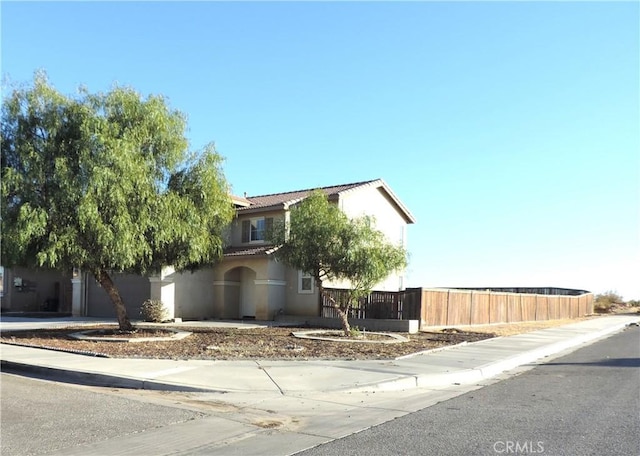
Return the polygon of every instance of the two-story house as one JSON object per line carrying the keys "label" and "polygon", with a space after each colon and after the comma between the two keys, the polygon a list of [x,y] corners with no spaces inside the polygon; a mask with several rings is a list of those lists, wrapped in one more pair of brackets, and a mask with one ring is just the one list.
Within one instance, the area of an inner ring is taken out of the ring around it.
{"label": "two-story house", "polygon": [[[292,270],[277,262],[274,257],[274,246],[267,243],[265,235],[275,219],[287,217],[290,209],[305,198],[313,189],[252,197],[234,198],[237,209],[237,217],[232,226],[230,244],[225,251],[223,262],[213,270],[214,282],[214,307],[216,315],[225,318],[241,318],[272,319],[278,312],[293,315],[318,315],[318,293],[312,277],[300,271]],[[406,247],[406,227],[415,221],[412,215],[382,179],[321,188],[331,202],[338,205],[350,218],[365,215],[373,216],[378,229],[385,233],[388,239]],[[375,290],[396,291],[404,288],[403,272],[397,272],[376,286]],[[346,288],[348,283],[323,283],[327,287]]]}
{"label": "two-story house", "polygon": [[[252,197],[231,197],[238,214],[229,228],[226,248],[221,262],[211,267],[192,272],[178,273],[167,267],[159,276],[145,277],[115,273],[114,279],[132,319],[139,318],[139,309],[145,299],[161,299],[169,311],[169,318],[195,319],[225,319],[252,318],[259,320],[272,320],[278,312],[290,315],[318,316],[318,292],[313,279],[301,271],[292,270],[276,260],[273,254],[275,247],[267,242],[265,234],[275,219],[287,219],[289,210],[315,189],[297,191]],[[389,240],[406,246],[406,227],[415,221],[412,215],[382,179],[327,187],[320,189],[350,217],[369,215],[375,218],[377,228],[386,234]],[[20,275],[20,282],[33,284],[34,301],[40,302],[46,294],[65,292],[64,300],[69,303],[73,314],[100,317],[111,317],[115,315],[111,302],[106,293],[90,275],[79,272],[70,279],[72,286],[67,286],[70,277],[61,275],[58,282],[45,281],[42,273],[16,269],[12,275]],[[403,272],[397,272],[373,289],[385,291],[396,291],[404,288]],[[346,288],[347,283],[322,283],[325,287]],[[9,302],[9,310],[22,310]],[[54,288],[57,282],[65,286]]]}

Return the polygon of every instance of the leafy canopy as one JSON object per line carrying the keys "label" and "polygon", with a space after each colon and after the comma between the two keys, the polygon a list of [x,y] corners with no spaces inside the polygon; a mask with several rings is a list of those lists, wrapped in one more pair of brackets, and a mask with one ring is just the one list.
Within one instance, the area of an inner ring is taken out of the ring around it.
{"label": "leafy canopy", "polygon": [[385,279],[391,272],[404,268],[407,263],[407,253],[403,247],[388,242],[384,234],[376,229],[370,217],[350,219],[335,205],[329,202],[325,194],[320,191],[315,191],[291,210],[288,227],[280,228],[279,239],[282,245],[276,252],[277,258],[293,268],[299,269],[314,276],[320,287],[322,280],[330,280],[337,279],[350,281],[355,298],[368,294],[375,284]]}
{"label": "leafy canopy", "polygon": [[184,115],[169,108],[162,96],[142,97],[131,88],[117,87],[106,93],[90,94],[84,89],[75,97],[64,96],[51,86],[44,73],[36,73],[32,87],[14,89],[4,101],[2,108],[2,258],[5,265],[41,266],[62,269],[81,267],[92,271],[109,270],[145,273],[169,264],[183,270],[214,262],[223,250],[223,230],[233,218],[233,208],[228,195],[228,187],[220,167],[222,160],[211,143],[198,153],[189,153],[185,133],[186,123]]}

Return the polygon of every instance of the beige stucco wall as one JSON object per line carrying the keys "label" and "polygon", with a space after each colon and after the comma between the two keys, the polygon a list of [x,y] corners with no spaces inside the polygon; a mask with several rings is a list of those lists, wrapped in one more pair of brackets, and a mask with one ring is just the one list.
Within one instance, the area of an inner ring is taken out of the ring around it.
{"label": "beige stucco wall", "polygon": [[271,320],[280,309],[284,309],[286,294],[285,269],[283,265],[274,261],[272,257],[256,256],[257,257],[226,258],[224,262],[215,267],[213,273],[213,314],[223,318],[231,318],[254,317],[259,320]]}
{"label": "beige stucco wall", "polygon": [[[344,192],[341,196],[339,206],[348,216],[353,218],[368,215],[374,218],[376,228],[384,233],[389,241],[406,247],[406,233],[407,223],[394,205],[392,201],[381,188],[369,187],[363,187],[353,191]],[[391,274],[385,281],[376,284],[373,290],[386,291],[397,291],[404,288],[404,271],[399,271]],[[325,283],[325,287],[348,288],[348,283],[335,281]]]}
{"label": "beige stucco wall", "polygon": [[214,314],[213,298],[214,290],[213,279],[214,275],[213,268],[207,268],[192,272],[175,273],[169,276],[174,282],[175,295],[174,299],[175,311],[175,316],[184,319],[190,319],[213,318]]}
{"label": "beige stucco wall", "polygon": [[287,269],[286,274],[286,279],[287,283],[285,291],[285,296],[286,304],[284,308],[284,313],[289,315],[319,316],[318,305],[318,297],[317,288],[314,288],[314,293],[298,293],[298,271],[291,269]]}
{"label": "beige stucco wall", "polygon": [[236,268],[245,267],[252,269],[256,272],[256,278],[264,279],[268,278],[267,274],[269,269],[268,260],[266,257],[254,257],[256,258],[249,257],[227,258],[213,269],[213,281],[225,281],[225,275]]}

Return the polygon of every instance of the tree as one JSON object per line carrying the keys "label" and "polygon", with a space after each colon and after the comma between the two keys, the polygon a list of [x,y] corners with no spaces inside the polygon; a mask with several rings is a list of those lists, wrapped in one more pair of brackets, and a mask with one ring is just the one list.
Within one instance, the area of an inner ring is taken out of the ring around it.
{"label": "tree", "polygon": [[183,114],[170,108],[161,96],[142,97],[131,88],[115,87],[107,93],[90,94],[82,88],[76,97],[65,96],[52,87],[43,71],[35,74],[32,87],[15,87],[2,104],[1,186],[2,259],[5,266],[17,265],[67,270],[76,267],[89,271],[106,291],[113,302],[121,331],[133,329],[121,297],[111,278],[111,271],[142,274],[160,271],[162,267],[172,265],[178,270],[192,269],[215,262],[221,255],[223,244],[222,232],[233,218],[233,207],[229,197],[228,186],[220,167],[222,160],[211,143],[198,153],[190,153],[185,135],[186,122]]}
{"label": "tree", "polygon": [[[350,335],[350,325],[348,321],[348,310],[361,298],[369,294],[375,284],[386,278],[392,271],[404,268],[407,263],[407,254],[404,248],[388,242],[383,233],[374,228],[372,219],[368,217],[350,219],[335,205],[330,203],[325,194],[320,191],[315,191],[291,210],[289,224],[274,228],[273,241],[280,245],[275,254],[277,259],[291,267],[312,275],[318,288],[320,303],[323,296],[330,300],[338,313],[345,335]],[[330,297],[323,287],[323,280],[348,280],[351,286],[346,298],[339,302]]]}

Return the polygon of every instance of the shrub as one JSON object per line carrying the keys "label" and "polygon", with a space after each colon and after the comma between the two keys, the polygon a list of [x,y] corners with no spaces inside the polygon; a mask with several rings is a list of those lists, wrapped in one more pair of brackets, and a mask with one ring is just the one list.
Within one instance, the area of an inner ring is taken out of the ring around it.
{"label": "shrub", "polygon": [[594,301],[594,310],[597,312],[605,313],[610,311],[612,306],[624,303],[622,297],[613,291],[608,291],[601,294],[596,294]]}
{"label": "shrub", "polygon": [[168,312],[161,300],[156,300],[148,299],[142,304],[141,309],[141,315],[144,321],[149,322],[161,322],[166,320]]}

